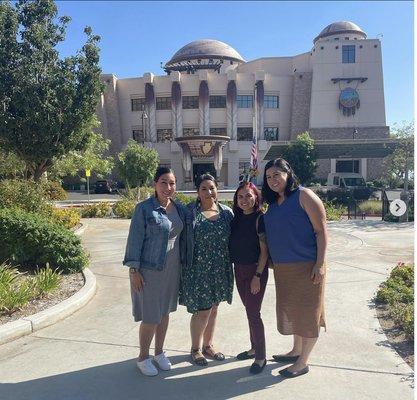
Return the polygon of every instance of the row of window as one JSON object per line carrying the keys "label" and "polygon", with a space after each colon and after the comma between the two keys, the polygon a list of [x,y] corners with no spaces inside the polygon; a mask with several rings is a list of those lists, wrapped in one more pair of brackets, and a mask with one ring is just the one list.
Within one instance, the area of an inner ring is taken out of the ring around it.
{"label": "row of window", "polygon": [[[237,141],[252,141],[253,137],[253,127],[237,127]],[[173,140],[172,129],[157,129],[157,141],[162,143],[165,142],[169,142]],[[264,129],[264,140],[271,141],[277,141],[279,136],[279,127],[268,127]],[[143,143],[145,140],[144,135],[142,129],[136,129],[132,131],[133,138],[138,142]],[[199,128],[183,128],[183,136],[199,136]],[[210,128],[210,135],[220,135],[227,136],[226,128]]]}
{"label": "row of window", "polygon": [[[199,109],[199,96],[182,96],[182,109]],[[254,100],[252,95],[237,95],[237,108],[253,108],[253,102]],[[226,96],[210,96],[209,103],[210,108],[226,108]],[[156,97],[156,110],[171,110],[171,97]],[[279,96],[266,95],[264,98],[264,107],[271,109],[279,109]],[[131,99],[131,107],[132,111],[145,111],[145,98],[138,98],[136,99]]]}

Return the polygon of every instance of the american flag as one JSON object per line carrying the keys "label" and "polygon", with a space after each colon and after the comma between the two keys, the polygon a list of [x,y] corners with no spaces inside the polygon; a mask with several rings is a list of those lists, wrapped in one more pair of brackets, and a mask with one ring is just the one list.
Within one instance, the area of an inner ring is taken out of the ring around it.
{"label": "american flag", "polygon": [[250,160],[250,169],[255,170],[259,169],[258,168],[258,154],[256,137],[253,137],[251,149]]}

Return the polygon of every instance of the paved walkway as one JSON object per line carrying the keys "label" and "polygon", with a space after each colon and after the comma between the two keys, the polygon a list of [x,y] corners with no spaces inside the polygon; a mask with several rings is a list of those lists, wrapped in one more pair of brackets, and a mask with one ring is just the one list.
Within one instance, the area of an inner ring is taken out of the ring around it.
{"label": "paved walkway", "polygon": [[[277,399],[313,400],[412,399],[411,370],[389,346],[376,317],[371,300],[380,282],[384,281],[390,269],[399,260],[411,260],[413,255],[413,224],[394,225],[373,221],[350,221],[330,224],[329,271],[326,298],[328,332],[322,334],[311,358],[311,373],[296,379],[282,381],[277,371],[284,366],[270,362],[261,375],[251,376],[248,371],[250,361],[237,362],[232,357],[248,347],[248,331],[244,311],[236,292],[232,306],[222,304],[219,311],[219,321],[216,336],[217,347],[228,356],[224,363],[210,362],[206,369],[189,364],[189,316],[182,306],[172,316],[165,347],[174,364],[173,370],[152,378],[140,376],[134,364],[137,353],[137,326],[131,319],[127,271],[121,265],[129,220],[89,220],[84,241],[92,256],[91,270],[97,275],[98,293],[87,306],[70,317],[50,327],[0,347],[0,400],[67,400],[190,399]],[[263,313],[267,336],[267,352],[268,356],[290,349],[291,338],[278,335],[275,326],[275,297],[273,279],[269,281],[263,307]]]}

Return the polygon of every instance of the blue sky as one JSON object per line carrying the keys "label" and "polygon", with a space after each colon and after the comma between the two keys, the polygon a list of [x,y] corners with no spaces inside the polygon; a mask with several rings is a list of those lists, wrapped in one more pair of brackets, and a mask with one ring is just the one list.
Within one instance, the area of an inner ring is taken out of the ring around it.
{"label": "blue sky", "polygon": [[85,40],[83,29],[88,24],[101,38],[101,66],[104,73],[113,73],[120,78],[142,76],[144,72],[163,73],[159,63],[166,62],[182,46],[194,40],[208,38],[221,40],[232,46],[247,60],[268,56],[291,56],[309,51],[314,37],[328,24],[340,20],[349,20],[356,23],[367,33],[369,38],[381,38],[382,43],[384,82],[387,124],[391,126],[404,120],[411,121],[413,116],[413,3],[409,1],[373,1],[369,2],[359,1],[340,2],[332,1],[242,2],[236,1],[222,2],[166,1],[162,2],[130,1],[57,1],[59,14],[73,17],[67,32],[67,40],[60,48],[62,55],[72,54],[81,47]]}

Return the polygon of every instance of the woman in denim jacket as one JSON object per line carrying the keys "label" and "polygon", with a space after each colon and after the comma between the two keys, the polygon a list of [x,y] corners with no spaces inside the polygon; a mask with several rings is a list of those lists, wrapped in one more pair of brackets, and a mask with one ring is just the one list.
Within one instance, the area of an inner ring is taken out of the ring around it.
{"label": "woman in denim jacket", "polygon": [[[171,365],[163,350],[163,346],[169,320],[169,313],[175,311],[177,307],[181,270],[186,261],[186,223],[185,218],[186,212],[184,206],[171,199],[175,192],[176,182],[175,175],[171,169],[161,166],[156,172],[154,179],[155,195],[137,205],[131,223],[123,265],[130,267],[132,310],[135,321],[142,321],[139,330],[139,337],[140,351],[137,366],[144,375],[151,376],[157,375],[158,371],[154,364],[163,370],[169,370]],[[155,335],[155,355],[152,360],[149,356],[149,347]]]}
{"label": "woman in denim jacket", "polygon": [[206,174],[197,179],[198,197],[197,203],[193,203],[188,207],[190,222],[187,231],[187,267],[183,270],[181,287],[180,304],[187,306],[187,311],[193,314],[190,325],[192,345],[191,356],[196,365],[208,365],[205,356],[221,361],[225,358],[223,354],[214,350],[213,341],[218,306],[221,301],[226,301],[230,304],[232,300],[233,284],[233,274],[229,254],[228,244],[230,233],[230,222],[233,217],[232,209],[217,202],[217,184],[213,176]]}

